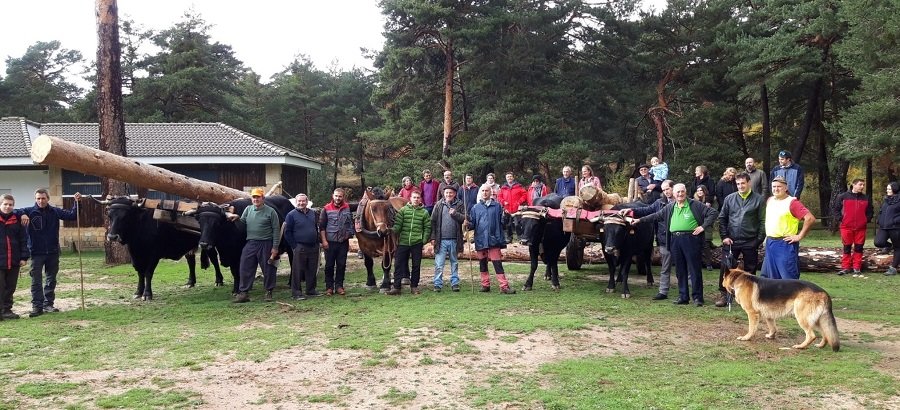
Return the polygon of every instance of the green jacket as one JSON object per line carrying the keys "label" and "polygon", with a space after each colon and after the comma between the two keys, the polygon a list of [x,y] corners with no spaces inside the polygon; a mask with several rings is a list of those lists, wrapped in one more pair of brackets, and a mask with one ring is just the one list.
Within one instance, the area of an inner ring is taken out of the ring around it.
{"label": "green jacket", "polygon": [[411,204],[406,204],[395,214],[393,228],[398,235],[399,245],[408,246],[427,243],[430,239],[431,231],[431,219],[427,210],[422,206],[415,207]]}

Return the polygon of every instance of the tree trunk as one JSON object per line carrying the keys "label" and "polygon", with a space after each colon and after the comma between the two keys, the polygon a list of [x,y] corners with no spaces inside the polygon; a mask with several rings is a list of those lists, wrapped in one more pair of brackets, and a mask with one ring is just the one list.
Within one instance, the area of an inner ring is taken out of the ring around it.
{"label": "tree trunk", "polygon": [[[817,140],[818,150],[817,156],[819,185],[818,192],[821,214],[826,215],[829,213],[834,190],[832,184],[827,152],[827,142],[828,134],[820,118],[817,121],[818,136]],[[835,185],[842,185],[846,177],[834,181]]]}
{"label": "tree trunk", "polygon": [[764,167],[762,171],[767,173],[765,169],[770,169],[774,167],[771,154],[771,129],[769,108],[768,93],[766,84],[764,82],[760,88],[760,93],[762,113],[762,136],[761,157]]}
{"label": "tree trunk", "polygon": [[800,163],[809,135],[818,116],[821,91],[823,83],[823,79],[819,78],[814,83],[810,92],[804,121],[798,133],[797,141],[792,154],[792,162],[796,163]]}
{"label": "tree trunk", "polygon": [[[871,157],[866,159],[866,172],[865,176],[866,182],[866,190],[865,192],[867,197],[871,200],[873,197],[873,187],[874,183],[873,176],[873,162]],[[894,181],[891,178],[890,181]]]}
{"label": "tree trunk", "polygon": [[220,203],[226,203],[238,198],[246,198],[250,196],[245,192],[210,182],[195,179],[161,168],[109,153],[51,136],[42,135],[33,142],[31,160],[41,164],[54,166],[87,174],[123,181],[142,187],[175,194],[198,201],[210,201]]}
{"label": "tree trunk", "polygon": [[664,153],[666,129],[665,125],[666,121],[666,113],[668,110],[668,100],[665,94],[666,87],[675,77],[677,73],[675,69],[669,69],[658,83],[656,89],[658,106],[651,108],[650,115],[654,122],[657,133],[657,156],[661,162],[665,161],[664,157]]}
{"label": "tree trunk", "polygon": [[[846,190],[846,182],[850,163],[844,159],[839,159],[836,163],[836,168],[834,171],[834,178],[831,182],[832,184],[828,199],[829,208],[827,210],[827,215],[825,209],[822,210],[823,216],[830,215],[837,196]],[[835,230],[838,228],[834,219],[831,219],[827,225],[830,229]]]}
{"label": "tree trunk", "polygon": [[450,150],[452,135],[453,103],[453,90],[455,67],[452,40],[448,39],[444,50],[446,59],[446,68],[444,88],[444,95],[445,101],[444,110],[443,133],[442,160],[446,166],[450,163],[448,161],[450,154]]}
{"label": "tree trunk", "polygon": [[[99,146],[101,150],[123,157],[127,156],[121,88],[121,53],[119,35],[117,0],[96,0],[96,13],[98,38],[97,61],[97,106],[99,125]],[[107,264],[121,264],[129,262],[130,258],[125,247],[115,242],[105,241],[105,258]],[[101,178],[104,193],[115,196],[128,194],[125,182],[109,178]],[[109,230],[109,220],[104,218],[104,229]]]}

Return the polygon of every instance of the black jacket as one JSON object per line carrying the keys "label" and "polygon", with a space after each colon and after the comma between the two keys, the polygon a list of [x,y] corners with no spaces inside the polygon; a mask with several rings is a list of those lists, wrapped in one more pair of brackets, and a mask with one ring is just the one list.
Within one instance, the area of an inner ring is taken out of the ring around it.
{"label": "black jacket", "polygon": [[751,191],[746,199],[742,198],[739,192],[735,192],[725,197],[722,202],[722,207],[718,216],[720,237],[724,239],[729,238],[733,241],[735,246],[757,246],[765,240],[764,215],[764,199],[760,194]]}
{"label": "black jacket", "polygon": [[28,244],[26,228],[22,226],[20,218],[14,213],[6,215],[0,213],[0,248],[0,269],[10,269],[20,266],[20,261],[28,260],[30,256]]}

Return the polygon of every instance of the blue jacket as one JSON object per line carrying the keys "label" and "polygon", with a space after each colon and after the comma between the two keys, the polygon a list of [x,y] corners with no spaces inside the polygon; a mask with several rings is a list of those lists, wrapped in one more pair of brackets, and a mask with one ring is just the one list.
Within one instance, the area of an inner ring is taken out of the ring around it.
{"label": "blue jacket", "polygon": [[797,164],[792,162],[789,167],[783,168],[780,165],[773,168],[770,174],[769,182],[770,182],[777,176],[783,176],[786,180],[787,184],[788,194],[799,199],[805,185],[803,169]]}
{"label": "blue jacket", "polygon": [[572,196],[576,194],[575,178],[571,177],[567,180],[563,177],[559,177],[556,181],[554,193],[563,197]]}
{"label": "blue jacket", "polygon": [[40,255],[57,254],[60,252],[59,243],[59,236],[60,220],[65,220],[74,221],[78,217],[75,206],[70,210],[49,206],[41,208],[36,204],[33,206],[20,209],[22,213],[28,216],[30,220],[27,230],[29,235],[28,246],[32,255]]}
{"label": "blue jacket", "polygon": [[502,227],[502,222],[503,209],[497,200],[491,200],[487,206],[484,201],[479,201],[472,209],[469,215],[468,219],[471,229],[474,233],[475,245],[475,250],[482,250],[492,248],[506,248],[506,242]]}
{"label": "blue jacket", "polygon": [[285,218],[284,238],[293,250],[299,245],[303,245],[304,249],[314,248],[318,247],[320,237],[317,214],[315,210],[309,208],[305,214],[298,209],[294,209],[287,214]]}
{"label": "blue jacket", "polygon": [[[637,218],[653,214],[664,208],[670,201],[663,195],[658,199],[648,206],[632,208],[633,216]],[[656,222],[655,233],[658,246],[667,247],[667,224],[661,220]]]}

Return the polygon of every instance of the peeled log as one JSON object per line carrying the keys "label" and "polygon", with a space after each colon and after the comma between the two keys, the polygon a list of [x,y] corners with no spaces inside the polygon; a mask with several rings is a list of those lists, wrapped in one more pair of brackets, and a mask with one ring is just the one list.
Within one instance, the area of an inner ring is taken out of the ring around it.
{"label": "peeled log", "polygon": [[584,208],[592,211],[600,209],[603,204],[605,193],[602,189],[599,189],[591,185],[588,185],[581,188],[578,196],[582,199]]}
{"label": "peeled log", "polygon": [[146,188],[177,195],[197,201],[209,201],[219,203],[225,203],[241,198],[249,198],[249,193],[214,183],[195,179],[161,168],[55,137],[41,134],[33,143],[31,156],[33,161],[45,165],[50,165],[90,175],[110,178]]}

